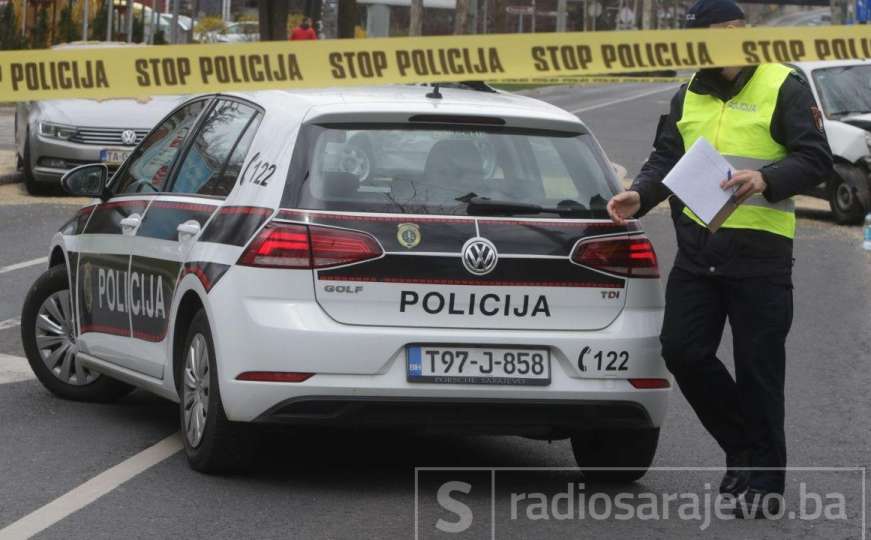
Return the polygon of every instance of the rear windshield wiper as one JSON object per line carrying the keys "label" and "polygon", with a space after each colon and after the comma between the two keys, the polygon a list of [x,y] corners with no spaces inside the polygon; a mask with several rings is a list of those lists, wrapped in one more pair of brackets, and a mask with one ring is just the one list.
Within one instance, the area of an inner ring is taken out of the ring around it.
{"label": "rear windshield wiper", "polygon": [[539,214],[546,213],[567,216],[585,215],[589,212],[585,206],[574,201],[564,201],[554,207],[548,207],[530,203],[494,200],[484,197],[475,196],[460,198],[462,202],[467,202],[467,214],[472,215],[505,215],[528,214]]}

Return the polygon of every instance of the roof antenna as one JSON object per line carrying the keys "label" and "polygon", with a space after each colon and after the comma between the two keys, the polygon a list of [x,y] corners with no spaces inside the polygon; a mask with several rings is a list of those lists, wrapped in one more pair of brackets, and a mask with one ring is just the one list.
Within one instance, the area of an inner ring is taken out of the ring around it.
{"label": "roof antenna", "polygon": [[435,99],[442,99],[442,95],[439,90],[439,83],[434,83],[433,86],[433,91],[429,93],[427,93],[425,97]]}

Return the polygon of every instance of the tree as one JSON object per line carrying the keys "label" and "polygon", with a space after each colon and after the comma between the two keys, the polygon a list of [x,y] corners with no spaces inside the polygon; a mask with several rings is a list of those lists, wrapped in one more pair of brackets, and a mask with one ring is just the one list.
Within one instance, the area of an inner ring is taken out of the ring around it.
{"label": "tree", "polygon": [[454,23],[454,34],[459,35],[468,33],[469,0],[456,0],[456,5]]}
{"label": "tree", "polygon": [[92,39],[101,41],[105,39],[107,30],[107,24],[108,8],[109,4],[112,0],[101,1],[90,28],[90,37],[86,37],[85,39]]}
{"label": "tree", "polygon": [[424,8],[423,7],[423,0],[411,0],[410,9],[409,36],[418,36],[422,35],[423,19]]}
{"label": "tree", "polygon": [[33,28],[31,35],[31,48],[45,48],[48,46],[49,30],[48,14],[46,9],[43,7],[38,13],[35,26]]}
{"label": "tree", "polygon": [[24,48],[24,43],[19,30],[18,22],[13,3],[9,0],[0,12],[0,50],[12,50]]}
{"label": "tree", "polygon": [[60,11],[58,23],[58,30],[55,37],[55,42],[72,42],[80,39],[80,31],[79,26],[74,22],[72,12],[68,6],[64,6]]}
{"label": "tree", "polygon": [[288,0],[258,0],[260,41],[280,40],[284,41],[288,40],[287,21],[289,10],[289,5]]}
{"label": "tree", "polygon": [[356,0],[339,0],[338,17],[339,17],[338,26],[338,38],[354,38],[358,17]]}
{"label": "tree", "polygon": [[144,8],[140,16],[134,17],[133,21],[132,30],[132,41],[136,43],[144,43],[144,32],[145,26],[144,22],[145,14]]}

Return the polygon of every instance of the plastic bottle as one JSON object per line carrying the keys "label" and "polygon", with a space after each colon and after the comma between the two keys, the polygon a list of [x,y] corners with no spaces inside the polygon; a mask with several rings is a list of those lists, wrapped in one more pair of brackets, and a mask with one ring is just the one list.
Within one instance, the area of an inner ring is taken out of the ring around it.
{"label": "plastic bottle", "polygon": [[864,237],[863,248],[867,251],[871,251],[871,211],[865,216],[864,225]]}

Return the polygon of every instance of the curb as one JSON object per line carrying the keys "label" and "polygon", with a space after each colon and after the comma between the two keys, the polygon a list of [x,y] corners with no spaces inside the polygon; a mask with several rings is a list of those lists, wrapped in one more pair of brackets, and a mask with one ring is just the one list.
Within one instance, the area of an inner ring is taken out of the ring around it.
{"label": "curb", "polygon": [[14,172],[12,173],[8,173],[0,174],[0,185],[4,185],[9,184],[18,183],[23,181],[23,177],[22,173],[18,172]]}

